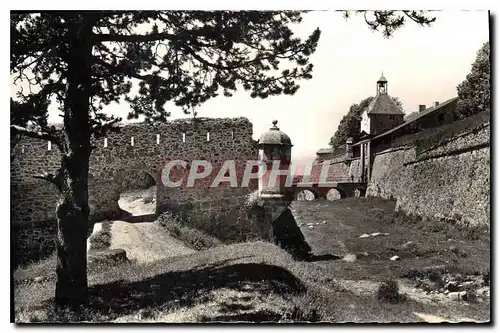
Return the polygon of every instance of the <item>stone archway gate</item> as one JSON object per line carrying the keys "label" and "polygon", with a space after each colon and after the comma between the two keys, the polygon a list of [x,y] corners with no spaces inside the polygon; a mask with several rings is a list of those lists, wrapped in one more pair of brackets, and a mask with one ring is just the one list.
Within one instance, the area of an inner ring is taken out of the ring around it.
{"label": "stone archway gate", "polygon": [[[153,126],[142,123],[130,124],[122,127],[119,133],[110,133],[106,138],[92,142],[96,147],[90,158],[89,179],[89,203],[91,207],[91,216],[95,219],[112,216],[119,212],[118,201],[121,190],[120,185],[127,173],[134,170],[148,172],[155,180],[157,187],[157,213],[169,209],[177,209],[187,201],[193,209],[214,206],[210,204],[203,205],[207,198],[213,201],[227,199],[228,203],[233,199],[249,193],[253,188],[208,187],[216,174],[216,170],[227,160],[235,160],[237,166],[258,158],[256,142],[252,138],[252,125],[247,118],[199,118],[178,120]],[[58,195],[55,186],[48,182],[33,178],[34,175],[55,171],[60,164],[60,154],[55,146],[51,146],[45,141],[24,137],[11,152],[11,220],[16,223],[43,221],[54,219]],[[186,160],[190,164],[193,160],[202,159],[210,161],[215,168],[211,175],[191,188],[183,186],[176,188],[167,188],[161,185],[161,173],[166,161],[174,159]]]}

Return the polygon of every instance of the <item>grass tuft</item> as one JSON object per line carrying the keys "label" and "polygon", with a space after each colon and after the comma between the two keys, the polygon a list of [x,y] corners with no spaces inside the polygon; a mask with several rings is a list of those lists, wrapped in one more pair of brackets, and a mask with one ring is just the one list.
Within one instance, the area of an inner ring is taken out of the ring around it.
{"label": "grass tuft", "polygon": [[394,303],[400,302],[404,300],[404,296],[399,293],[399,286],[397,281],[393,279],[385,279],[379,286],[377,290],[377,299],[389,302]]}
{"label": "grass tuft", "polygon": [[200,251],[215,247],[221,245],[220,240],[204,232],[185,225],[187,224],[181,218],[170,213],[163,213],[158,219],[159,224],[169,232],[171,236],[182,241],[187,246],[195,250]]}

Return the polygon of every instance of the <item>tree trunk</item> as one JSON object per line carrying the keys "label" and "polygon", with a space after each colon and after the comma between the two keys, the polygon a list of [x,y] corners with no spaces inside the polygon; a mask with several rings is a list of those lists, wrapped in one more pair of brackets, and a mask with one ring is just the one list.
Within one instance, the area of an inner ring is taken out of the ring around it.
{"label": "tree trunk", "polygon": [[62,174],[61,197],[56,210],[58,223],[57,266],[56,270],[57,276],[55,299],[57,307],[69,307],[75,311],[87,302],[87,260],[86,241],[89,222],[88,187],[88,179],[89,157],[91,152],[90,141],[90,127],[89,118],[90,96],[92,44],[90,40],[91,34],[91,28],[86,27],[83,19],[77,17],[69,30],[68,36],[67,71],[67,88],[65,104],[61,169]]}

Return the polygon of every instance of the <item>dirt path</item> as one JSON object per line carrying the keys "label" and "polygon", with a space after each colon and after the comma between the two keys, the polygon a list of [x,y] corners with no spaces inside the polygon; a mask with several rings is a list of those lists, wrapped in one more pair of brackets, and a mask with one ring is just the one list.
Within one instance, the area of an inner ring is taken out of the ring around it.
{"label": "dirt path", "polygon": [[113,222],[111,229],[111,249],[118,248],[125,249],[127,256],[130,260],[137,260],[138,263],[147,263],[170,257],[191,253],[195,251],[186,247],[182,242],[168,235],[154,222],[130,223],[118,220]]}
{"label": "dirt path", "polygon": [[[130,260],[135,260],[139,263],[148,263],[169,257],[187,254],[195,251],[187,247],[180,241],[172,237],[155,222],[152,216],[149,221],[133,222],[128,222],[124,220],[116,220],[111,223],[111,242],[110,249],[125,249],[127,256]],[[154,201],[150,202],[147,198],[151,198],[151,189],[149,190],[131,192],[123,195],[120,199],[119,204],[122,209],[132,213],[132,217],[145,216],[154,212]],[[99,226],[93,230],[99,229]]]}

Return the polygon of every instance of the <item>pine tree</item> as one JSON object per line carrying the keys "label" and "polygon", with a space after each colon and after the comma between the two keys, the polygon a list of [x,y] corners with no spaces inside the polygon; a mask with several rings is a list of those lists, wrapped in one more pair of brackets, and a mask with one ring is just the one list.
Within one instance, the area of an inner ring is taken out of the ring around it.
{"label": "pine tree", "polygon": [[[170,107],[181,107],[185,113],[219,95],[230,96],[239,89],[247,90],[253,98],[265,98],[282,94],[293,95],[299,88],[298,81],[311,79],[313,67],[309,60],[317,47],[321,30],[315,29],[305,40],[295,37],[291,27],[302,22],[302,13],[294,11],[92,11],[60,11],[56,12],[11,12],[11,75],[15,83],[27,85],[29,89],[19,90],[15,100],[11,100],[11,137],[25,136],[51,141],[61,152],[61,164],[57,173],[38,176],[55,184],[60,192],[60,198],[56,210],[58,228],[56,302],[58,306],[77,308],[87,300],[86,251],[86,237],[89,225],[88,183],[89,157],[92,151],[91,138],[102,136],[109,130],[114,130],[121,119],[106,114],[103,108],[113,102],[127,101],[131,108],[129,119],[144,116],[147,122],[165,121],[170,114]],[[409,17],[421,24],[426,20],[422,13],[406,11],[402,14],[392,11],[375,12],[375,19],[368,24],[375,29],[386,27],[384,34],[402,26],[401,16]],[[51,101],[56,102],[63,118],[62,130],[47,123],[48,109]],[[132,91],[133,81],[139,88],[137,92]]]}

